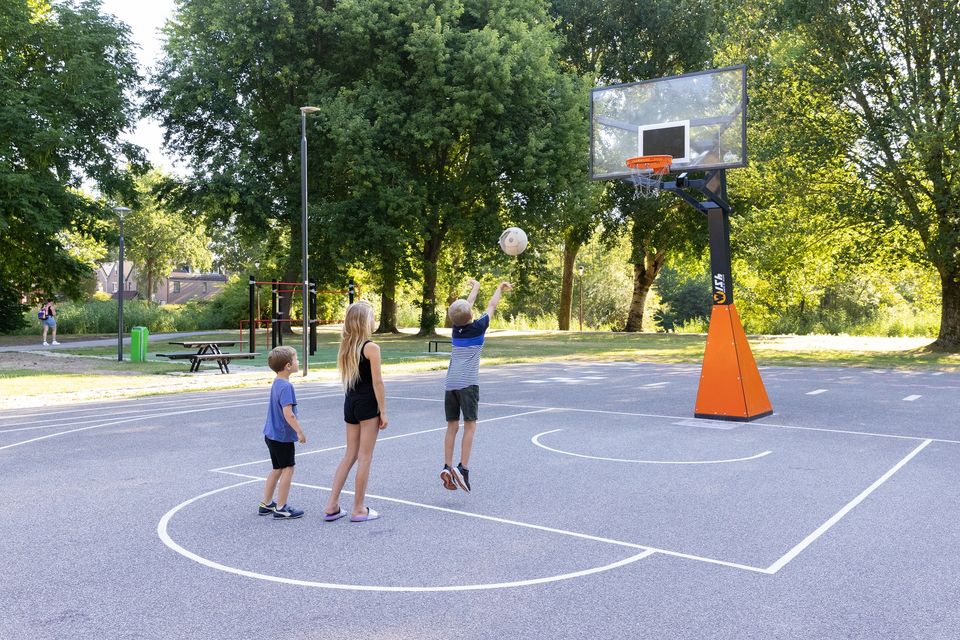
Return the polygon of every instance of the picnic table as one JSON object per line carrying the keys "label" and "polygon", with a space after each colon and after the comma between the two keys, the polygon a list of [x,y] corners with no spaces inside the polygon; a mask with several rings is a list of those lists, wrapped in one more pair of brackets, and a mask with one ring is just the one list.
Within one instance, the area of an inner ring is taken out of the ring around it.
{"label": "picnic table", "polygon": [[191,363],[190,373],[198,372],[201,364],[205,361],[212,360],[217,363],[222,373],[229,373],[229,361],[236,359],[251,359],[256,357],[259,353],[249,353],[225,352],[221,351],[221,347],[232,347],[241,343],[237,340],[188,340],[184,341],[170,341],[169,344],[178,345],[188,349],[197,349],[193,352],[183,352],[166,354],[158,353],[157,357],[164,357],[172,360],[181,359],[189,359]]}

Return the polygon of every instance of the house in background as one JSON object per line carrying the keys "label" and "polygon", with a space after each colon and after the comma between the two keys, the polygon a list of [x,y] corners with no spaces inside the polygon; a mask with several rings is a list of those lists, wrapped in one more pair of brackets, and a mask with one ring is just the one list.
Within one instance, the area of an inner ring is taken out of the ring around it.
{"label": "house in background", "polygon": [[[210,300],[225,286],[227,279],[225,275],[217,273],[196,273],[187,266],[181,265],[165,277],[158,278],[151,300],[161,304],[180,304],[192,299]],[[114,298],[118,298],[122,289],[124,299],[145,298],[138,289],[138,271],[130,261],[124,261],[124,286],[120,287],[118,262],[103,263],[96,271],[97,283],[97,290],[110,294]]]}

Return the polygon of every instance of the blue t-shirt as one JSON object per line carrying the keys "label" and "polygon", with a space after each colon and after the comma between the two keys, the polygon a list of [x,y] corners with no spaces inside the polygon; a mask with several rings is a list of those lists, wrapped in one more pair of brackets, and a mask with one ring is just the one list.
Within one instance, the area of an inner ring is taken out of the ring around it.
{"label": "blue t-shirt", "polygon": [[447,373],[445,385],[445,390],[456,390],[479,384],[479,368],[481,351],[483,346],[485,333],[489,327],[490,317],[484,313],[481,317],[466,325],[454,326],[451,335],[452,346],[450,363]]}
{"label": "blue t-shirt", "polygon": [[297,416],[297,403],[293,385],[289,381],[278,377],[274,381],[271,388],[269,407],[263,433],[269,439],[281,442],[294,442],[298,440],[296,432],[287,422],[283,414],[283,407],[293,405],[293,413]]}

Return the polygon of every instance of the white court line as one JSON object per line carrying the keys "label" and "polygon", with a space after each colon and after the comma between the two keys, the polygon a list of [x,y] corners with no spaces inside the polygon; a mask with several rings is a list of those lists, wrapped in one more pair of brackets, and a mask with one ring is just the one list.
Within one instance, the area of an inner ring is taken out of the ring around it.
{"label": "white court line", "polygon": [[[378,437],[377,442],[396,439],[440,431],[447,430],[446,426],[384,437]],[[501,416],[477,421],[478,423],[485,423],[533,414],[551,411],[551,409],[541,409],[505,416]],[[271,462],[270,458],[222,467],[209,470],[212,472],[224,472],[228,469],[232,469],[247,466]],[[307,451],[303,453],[297,452],[297,457],[343,449],[347,445],[339,445],[322,449]]]}
{"label": "white court line", "polygon": [[[530,586],[587,576],[621,567],[653,555],[656,550],[633,546],[644,550],[639,553],[624,559],[606,565],[564,574],[509,582],[480,584],[432,586],[398,586],[360,585],[311,581],[287,578],[249,571],[227,566],[204,558],[182,547],[171,538],[168,532],[168,525],[171,519],[179,510],[201,499],[217,493],[263,480],[263,478],[256,478],[207,492],[183,502],[164,514],[157,526],[157,534],[166,546],[187,558],[207,567],[242,576],[292,585],[343,590],[387,592],[435,592],[484,590]],[[302,487],[311,487],[298,483],[293,483]]]}
{"label": "white court line", "polygon": [[904,396],[903,401],[912,402],[922,397],[922,395],[909,395],[905,397]]}
{"label": "white court line", "polygon": [[[223,405],[152,414],[141,415],[115,420],[111,420],[102,423],[55,433],[45,435],[3,446],[0,446],[0,451],[11,448],[67,434],[75,433],[108,426],[112,426],[146,419],[188,414],[223,409]],[[230,403],[230,408],[256,405],[264,403],[262,398],[258,398],[250,402],[238,403]]]}
{"label": "white court line", "polygon": [[[0,429],[0,434],[25,431],[49,429],[61,427],[68,425],[81,425],[104,420],[104,415],[96,418],[85,418],[81,420],[73,419],[65,419],[58,421],[51,421],[37,426],[21,427],[6,429]],[[222,399],[215,404],[209,403],[204,404],[210,408],[228,408],[236,405],[238,398]],[[154,409],[150,407],[131,411],[122,411],[110,414],[110,418],[140,414],[145,414]],[[298,402],[304,400],[320,399],[329,397],[342,396],[342,392],[329,394],[311,395],[306,393],[298,397]],[[185,399],[173,404],[179,406],[184,404],[188,401]],[[265,401],[266,393],[262,397],[258,397],[258,401]]]}
{"label": "white court line", "polygon": [[[728,421],[732,424],[756,427],[765,427],[785,429],[802,430],[873,437],[922,441],[929,439],[934,442],[960,445],[960,440],[929,438],[922,436],[911,436],[820,427],[806,427],[765,422],[759,420],[751,422]],[[480,402],[480,406],[523,408],[531,408],[550,409],[557,412],[575,412],[637,417],[660,418],[672,420],[689,420],[690,416],[682,416],[606,410],[588,409],[564,407],[546,407],[539,405],[526,405],[520,404]],[[432,402],[443,402],[442,399],[400,396],[387,396],[391,398]]]}
{"label": "white court line", "polygon": [[817,395],[822,394],[827,392],[827,389],[815,389],[817,390],[810,391],[805,394],[807,395]]}
{"label": "white court line", "polygon": [[[669,550],[566,530],[501,518],[422,503],[376,495],[367,493],[368,497],[390,502],[437,511],[526,528],[597,542],[630,548],[650,551],[661,554],[702,562],[761,573],[768,573],[767,569]],[[329,487],[293,482],[294,486],[325,491],[331,491]],[[232,472],[220,472],[225,474],[243,478],[265,481],[265,478]],[[341,493],[353,495],[353,493],[344,489]]]}
{"label": "white court line", "polygon": [[[71,409],[54,407],[44,411],[28,413],[15,413],[10,415],[0,416],[0,420],[6,420],[28,418],[43,418],[49,416],[62,416],[68,414],[80,413],[101,412],[118,405],[123,409],[127,409],[127,405],[137,402],[142,410],[144,405],[155,406],[170,404],[181,404],[186,400],[192,399],[183,396],[195,397],[199,394],[210,394],[203,397],[219,398],[238,393],[253,392],[261,392],[263,388],[253,389],[233,389],[234,393],[216,392],[190,391],[179,393],[132,397],[117,398],[113,400],[100,400],[92,402],[83,407]],[[29,423],[18,423],[16,424],[7,424],[2,426],[17,426],[17,424],[31,424]]]}
{"label": "white court line", "polygon": [[[159,407],[163,405],[179,405],[194,399],[224,399],[257,395],[269,390],[269,384],[262,387],[237,388],[225,390],[195,391],[185,391],[155,395],[117,398],[112,400],[99,400],[91,403],[87,406],[72,409],[62,408],[53,408],[44,411],[28,413],[17,412],[13,414],[0,416],[0,421],[29,418],[43,418],[49,416],[60,417],[69,414],[79,413],[102,412],[115,407],[124,410],[132,408],[141,410]],[[311,382],[297,389],[304,388],[303,393],[313,393],[330,391],[319,387],[337,387],[341,385],[324,382]],[[29,422],[0,424],[4,427],[18,426],[22,424],[34,424]],[[128,407],[133,403],[137,403],[138,407]]]}
{"label": "white court line", "polygon": [[566,455],[595,460],[647,464],[676,465],[696,465],[730,463],[746,461],[757,459],[772,453],[771,451],[766,451],[752,456],[732,459],[689,461],[650,460],[628,459],[623,459],[593,456],[575,453],[557,449],[547,446],[538,440],[543,436],[562,431],[564,429],[556,429],[537,434],[531,438],[531,442],[535,445],[546,450]]}
{"label": "white court line", "polygon": [[773,575],[785,566],[854,508],[891,477],[900,469],[931,443],[932,439],[926,439],[912,451],[883,475],[798,544],[770,566],[767,571]]}

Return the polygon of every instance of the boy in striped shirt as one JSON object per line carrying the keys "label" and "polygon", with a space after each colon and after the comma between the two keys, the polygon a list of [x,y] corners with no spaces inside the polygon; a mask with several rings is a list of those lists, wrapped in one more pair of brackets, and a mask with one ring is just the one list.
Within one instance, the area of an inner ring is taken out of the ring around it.
{"label": "boy in striped shirt", "polygon": [[[479,399],[479,370],[480,356],[491,317],[499,303],[502,293],[513,288],[507,281],[500,283],[487,305],[486,312],[477,319],[473,321],[473,308],[480,286],[479,282],[472,278],[467,281],[472,288],[468,298],[457,300],[451,304],[448,313],[453,325],[452,336],[452,351],[445,384],[445,410],[447,425],[444,445],[445,463],[440,475],[444,487],[449,490],[456,490],[458,485],[467,492],[471,490],[468,465],[476,427]],[[461,442],[461,458],[455,469],[452,465],[455,444],[462,413],[464,431]]]}

